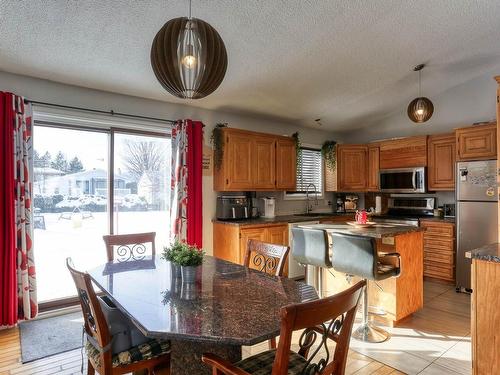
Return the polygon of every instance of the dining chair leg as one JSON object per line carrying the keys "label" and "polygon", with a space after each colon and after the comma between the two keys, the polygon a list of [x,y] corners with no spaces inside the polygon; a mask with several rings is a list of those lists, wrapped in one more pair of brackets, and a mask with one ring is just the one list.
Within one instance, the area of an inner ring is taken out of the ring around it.
{"label": "dining chair leg", "polygon": [[276,349],[276,339],[275,337],[270,339],[269,339],[268,343],[269,345],[269,349]]}
{"label": "dining chair leg", "polygon": [[95,370],[92,365],[90,361],[91,360],[88,360],[87,367],[87,374],[89,375],[93,375],[95,374]]}

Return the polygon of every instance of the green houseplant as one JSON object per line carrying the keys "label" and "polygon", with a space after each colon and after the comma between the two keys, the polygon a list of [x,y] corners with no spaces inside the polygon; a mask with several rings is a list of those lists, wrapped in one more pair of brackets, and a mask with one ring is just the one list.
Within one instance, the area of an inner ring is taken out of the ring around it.
{"label": "green houseplant", "polygon": [[181,277],[181,269],[177,264],[175,261],[176,254],[182,250],[187,245],[183,243],[176,240],[172,246],[168,247],[164,247],[163,251],[161,255],[161,258],[171,262],[171,265],[172,273],[174,277]]}
{"label": "green houseplant", "polygon": [[224,138],[223,134],[222,129],[227,127],[227,123],[217,123],[212,131],[210,139],[214,152],[213,154],[214,166],[218,171],[222,165],[224,150]]}
{"label": "green houseplant", "polygon": [[321,152],[326,166],[330,171],[334,171],[336,167],[336,147],[335,147],[337,143],[336,141],[327,141],[322,145]]}
{"label": "green houseplant", "polygon": [[204,251],[195,247],[182,242],[175,242],[173,246],[169,249],[164,251],[162,257],[167,260],[171,261],[173,265],[179,267],[183,282],[194,282],[196,275],[196,268],[202,264],[204,255]]}
{"label": "green houseplant", "polygon": [[302,162],[301,164],[302,156],[302,146],[299,134],[299,132],[295,132],[291,136],[295,142],[296,156],[296,163],[297,171],[299,175],[301,174],[301,170]]}

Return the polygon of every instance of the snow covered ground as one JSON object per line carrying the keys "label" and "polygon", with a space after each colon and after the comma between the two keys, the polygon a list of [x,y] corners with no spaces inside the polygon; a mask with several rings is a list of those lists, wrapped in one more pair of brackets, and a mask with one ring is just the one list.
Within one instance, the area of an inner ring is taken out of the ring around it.
{"label": "snow covered ground", "polygon": [[[38,301],[42,302],[75,295],[76,291],[70,275],[65,266],[66,257],[71,257],[77,269],[82,270],[88,270],[106,261],[106,252],[102,236],[108,233],[108,214],[104,212],[94,212],[93,218],[81,219],[81,215],[76,214],[69,220],[59,219],[60,213],[44,213],[46,229],[34,229],[34,239],[35,263],[37,275]],[[169,228],[169,214],[165,211],[135,211],[115,213],[115,225],[118,229],[115,233],[121,234],[156,231],[156,250],[158,254],[168,242]]]}

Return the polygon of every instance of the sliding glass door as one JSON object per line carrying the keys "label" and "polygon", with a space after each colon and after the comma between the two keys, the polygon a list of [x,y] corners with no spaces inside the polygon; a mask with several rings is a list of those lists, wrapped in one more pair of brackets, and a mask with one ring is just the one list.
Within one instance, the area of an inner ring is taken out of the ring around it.
{"label": "sliding glass door", "polygon": [[59,306],[74,301],[75,287],[65,266],[66,257],[71,257],[78,269],[86,270],[106,261],[106,254],[102,236],[106,234],[119,234],[156,231],[156,248],[160,249],[169,242],[170,137],[149,133],[136,133],[114,130],[78,129],[67,127],[34,125],[34,241],[38,294],[41,308]]}
{"label": "sliding glass door", "polygon": [[143,232],[156,232],[156,244],[166,244],[169,239],[169,217],[170,167],[170,138],[132,133],[113,132],[113,161],[114,169],[113,211],[112,224],[114,234],[119,234]]}

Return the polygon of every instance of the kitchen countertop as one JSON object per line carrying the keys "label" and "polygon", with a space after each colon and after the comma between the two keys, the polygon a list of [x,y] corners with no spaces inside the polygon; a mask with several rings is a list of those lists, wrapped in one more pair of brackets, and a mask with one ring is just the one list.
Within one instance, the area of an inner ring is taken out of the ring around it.
{"label": "kitchen countertop", "polygon": [[466,258],[476,259],[491,262],[500,263],[500,243],[495,243],[486,245],[476,249],[469,251],[465,253]]}
{"label": "kitchen countertop", "polygon": [[419,221],[430,221],[448,223],[454,223],[456,222],[456,218],[454,217],[440,217],[430,216],[432,217],[420,218]]}
{"label": "kitchen countertop", "polygon": [[350,213],[337,213],[333,212],[331,213],[321,213],[316,216],[292,215],[286,215],[276,216],[273,218],[267,218],[261,217],[248,219],[234,220],[225,220],[213,219],[213,223],[218,223],[230,225],[235,225],[242,226],[264,224],[283,224],[303,222],[314,221],[323,219],[327,219],[331,217],[342,216],[352,216],[354,219],[354,212]]}
{"label": "kitchen countertop", "polygon": [[342,224],[315,224],[303,225],[304,228],[321,229],[331,233],[337,233],[355,235],[375,238],[392,237],[409,233],[416,232],[425,231],[425,228],[415,226],[399,225],[395,225],[382,223],[369,227],[358,228],[350,225]]}

